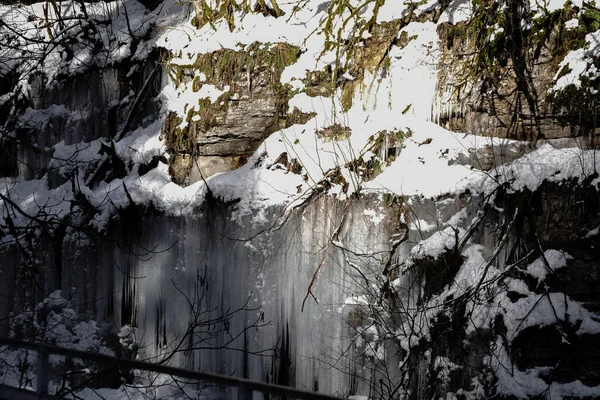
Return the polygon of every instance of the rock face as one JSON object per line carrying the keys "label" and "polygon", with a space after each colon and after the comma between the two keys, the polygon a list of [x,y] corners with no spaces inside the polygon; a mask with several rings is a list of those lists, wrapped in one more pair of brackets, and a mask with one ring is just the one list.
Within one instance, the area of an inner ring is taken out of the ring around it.
{"label": "rock face", "polygon": [[[474,1],[471,19],[453,24],[435,22],[463,2],[414,4],[375,0],[358,9],[343,2],[311,3],[306,23],[320,19],[322,30],[309,37],[321,46],[317,52],[283,42],[221,46],[196,54],[154,49],[144,62],[132,55],[101,70],[90,68],[47,88],[41,74],[32,76],[29,96],[11,118],[0,116],[10,132],[1,131],[0,244],[0,334],[60,344],[60,336],[39,321],[58,316],[54,301],[94,333],[93,349],[110,348],[117,354],[154,360],[177,366],[299,387],[343,397],[355,395],[376,399],[429,399],[600,398],[600,246],[600,193],[595,150],[598,81],[589,80],[557,92],[553,87],[568,69],[561,60],[596,28],[596,14],[570,6],[538,15],[518,1]],[[211,25],[210,18],[255,18],[259,21],[292,17],[302,10],[288,9],[288,15],[260,0],[253,10],[235,2],[194,17],[193,25]],[[433,195],[403,191],[411,172],[419,185],[446,180],[456,183]],[[29,383],[35,371],[28,362],[12,365],[0,350],[0,376],[7,365]],[[413,78],[437,84],[438,105],[416,92],[423,87],[404,82]],[[436,125],[485,136],[485,144],[470,142]],[[297,78],[281,83],[287,67],[298,67]],[[236,399],[238,392],[218,388],[218,397]],[[117,378],[144,380],[129,370]],[[290,181],[294,196],[279,197]],[[433,169],[428,176],[417,176],[424,166]],[[377,181],[386,171],[394,173],[388,181]],[[548,159],[557,154],[564,158],[560,164]],[[69,332],[68,338],[80,338],[83,332]],[[386,15],[368,14],[382,7]],[[73,344],[86,349],[86,340]]]}
{"label": "rock face", "polygon": [[[438,117],[441,124],[449,129],[459,132],[471,132],[479,135],[504,137],[531,141],[569,137],[588,137],[587,146],[596,142],[595,138],[599,133],[597,124],[585,116],[595,114],[597,101],[595,88],[590,94],[585,86],[562,91],[553,89],[558,79],[567,72],[568,67],[561,64],[568,51],[579,48],[585,41],[586,34],[595,30],[589,23],[590,10],[579,14],[570,7],[556,11],[537,11],[520,1],[506,1],[491,5],[484,2],[474,2],[472,18],[466,22],[440,24],[438,28],[442,51],[439,88],[440,103]],[[566,22],[581,20],[575,27],[566,27]]]}
{"label": "rock face", "polygon": [[275,94],[269,91],[254,98],[248,95],[237,99],[229,99],[228,113],[221,119],[217,121],[217,125],[206,132],[198,138],[199,152],[201,156],[215,156],[220,155],[225,156],[233,154],[251,154],[265,138],[277,113]]}
{"label": "rock face", "polygon": [[[190,184],[219,172],[229,171],[244,165],[246,160],[271,133],[293,122],[287,118],[287,102],[290,96],[290,89],[281,85],[279,79],[284,68],[298,58],[299,48],[281,43],[270,46],[256,43],[241,51],[223,50],[198,56],[192,65],[169,64],[170,76],[179,85],[191,83],[194,92],[198,92],[199,109],[193,104],[185,105],[188,110],[184,123],[176,113],[170,114],[165,125],[165,137],[172,153],[171,164],[171,174],[177,183]],[[214,102],[207,98],[202,98],[202,89],[204,85],[218,88],[222,93]]]}
{"label": "rock face", "polygon": [[[489,226],[473,233],[473,241],[488,248],[489,242],[500,243],[500,238],[493,227],[517,206],[523,212],[514,225],[506,246],[496,262],[502,272],[488,282],[485,291],[480,293],[456,292],[449,288],[464,283],[462,274],[469,258],[458,258],[451,248],[439,259],[423,259],[413,264],[414,279],[423,283],[421,303],[423,307],[442,301],[443,305],[435,311],[426,335],[409,359],[413,392],[425,397],[441,397],[450,392],[480,398],[503,398],[513,392],[512,385],[525,385],[520,396],[528,398],[535,397],[539,388],[547,388],[554,393],[564,393],[561,384],[567,386],[578,380],[594,389],[588,392],[571,389],[576,393],[591,393],[591,395],[575,395],[574,399],[598,396],[598,333],[585,327],[585,315],[598,309],[598,298],[594,294],[597,283],[596,268],[587,263],[597,264],[596,246],[590,243],[597,234],[595,229],[600,222],[597,190],[584,187],[548,184],[533,192],[526,192],[505,196],[502,211],[489,213],[480,226]],[[530,250],[544,249],[546,254],[532,263]],[[513,369],[505,375],[495,369],[509,367]],[[481,324],[482,311],[487,321]],[[593,317],[593,325],[599,322]]]}
{"label": "rock face", "polygon": [[[49,264],[40,280],[67,293],[73,288],[71,300],[81,314],[92,313],[99,321],[110,321],[115,327],[132,326],[139,341],[139,358],[146,359],[172,353],[171,363],[203,371],[212,371],[294,386],[316,388],[325,393],[367,393],[369,381],[379,375],[369,359],[353,342],[354,331],[343,321],[349,306],[343,306],[347,298],[359,295],[363,277],[381,273],[382,266],[363,254],[386,254],[391,236],[402,232],[399,217],[402,210],[396,206],[385,207],[375,196],[355,199],[350,206],[325,195],[287,217],[288,221],[281,230],[249,223],[250,217],[242,224],[231,223],[229,206],[217,203],[209,204],[194,218],[170,218],[156,212],[134,208],[123,212],[111,235],[117,242],[100,240],[82,249],[74,242],[65,242],[64,257],[60,271]],[[382,220],[376,224],[362,213],[372,207],[383,207]],[[303,304],[313,274],[322,261],[326,260],[312,289],[312,297]],[[2,265],[17,265],[22,261],[3,254]],[[19,282],[19,277],[4,274],[2,285]],[[283,209],[264,210],[270,218],[282,217]],[[336,229],[339,243],[331,244],[330,237]],[[227,391],[226,398],[236,398],[236,390]],[[333,362],[339,366],[334,370],[322,367]],[[4,334],[9,327],[3,322],[0,326]],[[232,318],[220,320],[229,311]],[[6,287],[2,293],[14,293]],[[12,305],[4,303],[0,311]],[[356,382],[348,387],[348,380]]]}
{"label": "rock face", "polygon": [[[52,165],[52,148],[60,142],[65,146],[79,145],[85,148],[81,143],[87,143],[99,139],[107,141],[113,140],[120,130],[143,126],[145,117],[152,119],[158,112],[156,97],[162,86],[162,74],[153,70],[151,64],[143,65],[129,62],[99,71],[93,70],[81,75],[76,75],[55,85],[47,87],[42,76],[36,76],[33,81],[31,97],[28,111],[17,119],[16,141],[6,140],[3,149],[8,153],[0,169],[0,177],[17,177],[22,180],[38,179],[49,173],[51,187],[64,183],[57,172],[57,165],[69,164],[63,160],[58,160]],[[134,110],[129,102],[140,96]],[[133,70],[138,72],[127,77],[127,70]],[[154,54],[148,61],[155,61],[158,55]]]}

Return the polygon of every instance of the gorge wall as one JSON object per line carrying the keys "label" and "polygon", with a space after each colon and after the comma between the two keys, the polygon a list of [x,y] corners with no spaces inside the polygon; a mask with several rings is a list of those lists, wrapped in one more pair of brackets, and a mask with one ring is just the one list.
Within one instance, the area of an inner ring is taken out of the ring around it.
{"label": "gorge wall", "polygon": [[[600,338],[598,252],[597,102],[600,13],[593,3],[467,2],[307,1],[279,4],[273,1],[214,1],[141,3],[125,2],[1,4],[1,35],[10,46],[0,52],[1,172],[0,335],[289,385],[343,397],[358,396],[375,399],[600,398]],[[168,378],[163,388],[146,376],[122,372],[89,384],[104,389],[78,391],[82,398],[176,398],[206,394],[196,385],[181,389]],[[35,382],[35,358],[1,346],[2,379],[9,384],[27,388]],[[212,388],[208,394],[236,399],[237,392]],[[56,361],[54,376],[58,383],[68,367]]]}

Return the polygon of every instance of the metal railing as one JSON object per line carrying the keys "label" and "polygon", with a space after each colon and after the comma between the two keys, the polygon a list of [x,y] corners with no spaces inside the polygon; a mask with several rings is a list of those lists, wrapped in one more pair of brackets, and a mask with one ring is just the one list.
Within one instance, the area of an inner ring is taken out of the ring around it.
{"label": "metal railing", "polygon": [[50,345],[19,341],[0,337],[0,344],[19,349],[26,349],[36,351],[38,356],[36,376],[37,380],[36,391],[22,389],[5,385],[0,385],[0,400],[50,400],[63,399],[63,396],[52,395],[48,393],[48,386],[50,374],[49,365],[49,356],[52,354],[105,364],[118,366],[123,368],[154,372],[221,386],[238,387],[241,399],[252,399],[253,392],[261,392],[265,394],[297,399],[316,400],[340,400],[340,398],[332,396],[284,386],[223,375],[196,371],[139,361],[70,349]]}

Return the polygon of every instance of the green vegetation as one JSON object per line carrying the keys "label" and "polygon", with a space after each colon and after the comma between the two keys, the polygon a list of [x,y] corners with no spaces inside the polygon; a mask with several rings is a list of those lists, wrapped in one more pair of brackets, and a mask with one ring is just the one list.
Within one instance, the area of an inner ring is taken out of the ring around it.
{"label": "green vegetation", "polygon": [[[569,51],[584,47],[586,35],[600,27],[597,8],[584,6],[583,11],[569,4],[553,12],[541,11],[531,12],[523,1],[509,2],[505,1],[473,0],[473,16],[468,22],[454,25],[446,24],[439,28],[440,36],[445,40],[447,50],[454,58],[456,53],[463,55],[462,71],[458,72],[455,83],[455,92],[465,98],[474,90],[479,91],[474,96],[479,103],[475,106],[491,116],[497,117],[499,125],[505,126],[509,137],[533,140],[544,138],[542,130],[543,118],[555,110],[563,109],[566,101],[573,100],[572,96],[548,96],[547,91],[552,85],[551,78],[559,71],[559,65]],[[578,103],[579,110],[587,113],[596,103]],[[576,28],[566,29],[566,22],[576,18],[580,21]],[[559,73],[559,77],[569,71],[565,70]]]}
{"label": "green vegetation", "polygon": [[317,115],[315,112],[307,113],[303,112],[294,106],[294,109],[286,115],[285,120],[285,127],[288,127],[297,124],[303,125],[304,124]]}
{"label": "green vegetation", "polygon": [[[561,124],[583,127],[583,132],[577,132],[585,134],[589,130],[593,131],[597,126],[597,112],[600,101],[600,79],[592,80],[585,76],[580,76],[581,85],[578,87],[571,85],[562,90],[554,92],[548,97],[552,105],[552,113]],[[569,30],[565,29],[560,29],[555,50],[556,58],[556,67],[558,71],[559,64],[569,51],[585,47],[585,38],[588,33],[594,32],[600,29],[600,10],[588,7],[578,14],[578,26]],[[566,65],[557,73],[557,80],[571,71]],[[566,15],[563,19],[573,17],[572,10],[560,10]],[[595,58],[594,63],[596,68],[600,68],[600,58]]]}
{"label": "green vegetation", "polygon": [[[350,109],[355,91],[363,88],[363,77],[366,70],[372,73],[379,69],[385,69],[389,64],[388,54],[393,45],[404,47],[413,38],[406,34],[396,37],[400,29],[415,19],[415,11],[425,0],[410,2],[407,15],[403,19],[377,24],[377,18],[379,11],[385,0],[367,0],[356,7],[350,0],[334,0],[329,3],[322,24],[313,33],[324,35],[326,39],[322,55],[334,50],[336,59],[334,68],[329,67],[325,70],[309,72],[304,80],[305,92],[312,97],[318,96],[331,97],[337,88],[342,87],[342,108],[345,112]],[[194,19],[194,26],[201,27],[209,23],[213,27],[217,20],[224,19],[228,22],[230,29],[234,28],[234,13],[239,11],[248,12],[257,12],[278,17],[284,14],[275,1],[260,0],[254,10],[250,10],[249,0],[218,0],[211,6],[207,0],[196,0],[197,15]],[[224,54],[215,54],[216,60],[205,57],[196,61],[195,66],[204,73],[218,75],[215,80],[224,86],[231,76],[235,76],[237,67],[249,65],[252,61],[243,59],[244,54],[226,54],[228,50],[223,50]],[[186,74],[176,70],[171,72],[174,82],[181,82]],[[352,80],[339,79],[343,73],[349,73],[356,78]],[[343,36],[348,26],[354,27],[349,37]],[[362,12],[367,9],[372,9],[372,13],[366,19]],[[292,15],[303,7],[303,3],[299,2],[294,9]],[[215,61],[224,65],[213,67]],[[270,65],[269,61],[260,64]],[[259,54],[257,58],[264,57]]]}
{"label": "green vegetation", "polygon": [[380,131],[373,135],[369,139],[370,151],[376,154],[381,154],[383,150],[386,150],[390,148],[397,148],[401,147],[405,139],[411,138],[413,134],[412,130],[409,127],[406,132],[402,130],[387,131],[387,130]]}
{"label": "green vegetation", "polygon": [[[366,71],[373,73],[377,70],[389,67],[389,52],[393,46],[399,44],[399,40],[396,37],[403,24],[401,20],[396,20],[379,24],[374,24],[371,28],[370,36],[366,39],[360,39],[360,46],[355,38],[349,41],[345,50],[345,54],[347,62],[343,69],[356,78],[353,80],[343,82],[341,100],[343,111],[347,111],[351,108],[354,95],[357,89],[364,90],[364,75]],[[340,49],[338,48],[338,58]],[[337,75],[334,76],[337,81]]]}
{"label": "green vegetation", "polygon": [[307,75],[303,82],[305,86],[304,92],[309,96],[314,97],[320,96],[325,97],[331,97],[334,93],[337,86],[333,71],[329,65],[327,68],[319,71],[313,71],[307,72]]}
{"label": "green vegetation", "polygon": [[409,128],[407,131],[398,130],[390,131],[385,130],[378,132],[369,138],[369,143],[365,150],[370,151],[376,155],[369,160],[365,161],[363,157],[359,157],[350,163],[349,169],[359,175],[363,181],[368,181],[373,179],[381,173],[386,165],[388,165],[395,160],[397,153],[402,147],[402,143],[407,139],[411,137],[413,133]]}
{"label": "green vegetation", "polygon": [[[570,85],[562,90],[552,93],[550,98],[552,103],[552,113],[557,121],[566,126],[571,126],[571,130],[578,136],[588,134],[593,134],[594,130],[598,128],[598,121],[600,105],[600,79],[593,80],[581,75],[580,80],[581,84],[579,88],[574,85]],[[600,60],[596,60],[595,64],[596,68],[600,68]],[[575,129],[580,126],[579,130]]]}
{"label": "green vegetation", "polygon": [[258,0],[254,9],[251,9],[249,0],[241,0],[239,3],[234,0],[217,0],[214,6],[209,5],[206,0],[193,0],[196,11],[196,15],[192,20],[192,24],[198,29],[208,24],[214,28],[214,23],[221,19],[225,19],[231,31],[235,28],[234,17],[235,12],[243,12],[248,13],[252,12],[277,17],[283,16],[284,14],[277,4],[276,0],[270,0],[270,5],[266,4],[266,0]]}
{"label": "green vegetation", "polygon": [[199,98],[198,103],[186,106],[186,116],[169,115],[163,131],[169,152],[173,154],[194,154],[197,150],[198,136],[214,127],[221,125],[226,117],[232,98],[246,96],[275,96],[276,110],[273,120],[266,129],[265,136],[281,128],[312,117],[295,109],[287,118],[287,104],[293,93],[289,85],[281,85],[280,80],[281,74],[286,67],[296,62],[300,54],[299,48],[285,43],[268,44],[254,43],[241,50],[224,49],[211,53],[198,55],[194,63],[183,65],[167,62],[167,70],[170,77],[177,86],[191,83],[193,91],[198,92],[204,84],[210,84],[224,91],[228,86],[228,91],[223,94],[214,102],[207,98]]}
{"label": "green vegetation", "polygon": [[404,203],[404,199],[396,194],[391,192],[387,192],[383,194],[384,205],[387,207],[398,206],[402,206]]}
{"label": "green vegetation", "polygon": [[336,123],[323,129],[316,132],[317,136],[325,141],[340,141],[345,140],[349,138],[351,134],[351,129],[348,127]]}
{"label": "green vegetation", "polygon": [[261,73],[265,73],[271,84],[278,84],[284,68],[296,62],[300,54],[298,47],[285,43],[267,44],[256,42],[247,46],[243,50],[223,49],[210,53],[198,55],[194,64],[168,64],[168,73],[175,84],[179,86],[185,81],[186,77],[195,76],[194,80],[198,79],[198,91],[201,85],[197,76],[202,72],[206,77],[205,83],[212,84],[221,89],[228,85],[234,85],[244,82],[245,87],[248,73],[251,78]]}
{"label": "green vegetation", "polygon": [[[404,46],[417,36],[409,37],[405,34],[396,40],[397,35],[403,21],[397,20],[376,25],[374,22],[376,18],[372,18],[368,24],[360,23],[361,28],[357,30],[350,40],[341,41],[329,36],[326,45],[326,51],[335,49],[337,59],[335,65],[338,65],[338,70],[329,66],[322,70],[308,72],[303,82],[305,86],[304,92],[311,97],[321,96],[326,97],[332,97],[336,89],[341,88],[341,95],[342,111],[347,111],[351,108],[355,91],[364,89],[364,74],[366,70],[374,74],[377,69],[390,67],[388,53],[393,45]],[[344,72],[348,73],[353,76],[355,80],[339,79]],[[346,60],[344,65],[339,64],[343,53]],[[331,36],[331,32],[327,33],[329,22],[325,24],[324,32]],[[362,38],[363,32],[368,32],[367,38]]]}

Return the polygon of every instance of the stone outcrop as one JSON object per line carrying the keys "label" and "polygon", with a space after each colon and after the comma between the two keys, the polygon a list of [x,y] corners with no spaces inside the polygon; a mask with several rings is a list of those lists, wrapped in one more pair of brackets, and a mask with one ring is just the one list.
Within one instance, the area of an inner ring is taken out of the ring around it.
{"label": "stone outcrop", "polygon": [[[192,110],[185,117],[170,113],[164,128],[164,135],[171,154],[170,169],[174,181],[186,185],[220,172],[228,171],[244,165],[246,160],[270,134],[295,122],[298,116],[288,113],[287,101],[291,95],[291,89],[280,84],[279,79],[284,68],[295,61],[299,54],[299,48],[281,43],[272,45],[255,43],[242,50],[236,51],[226,49],[207,54],[199,55],[192,65],[169,65],[171,79],[177,84],[191,83],[195,93],[204,85],[213,85],[224,92],[218,99],[199,98],[198,111],[190,104]],[[183,120],[185,127],[180,127]]]}
{"label": "stone outcrop", "polygon": [[[570,137],[587,137],[586,147],[595,146],[600,130],[595,121],[597,98],[596,89],[570,87],[565,91],[552,92],[556,79],[567,71],[559,65],[569,51],[584,46],[586,33],[594,29],[587,21],[591,11],[578,11],[570,7],[553,12],[513,12],[512,7],[525,7],[512,2],[489,3],[485,2],[474,2],[472,19],[466,22],[439,24],[438,31],[441,42],[441,60],[439,80],[439,104],[433,115],[442,126],[454,131],[532,141]],[[578,27],[566,27],[566,20],[580,18]]]}

